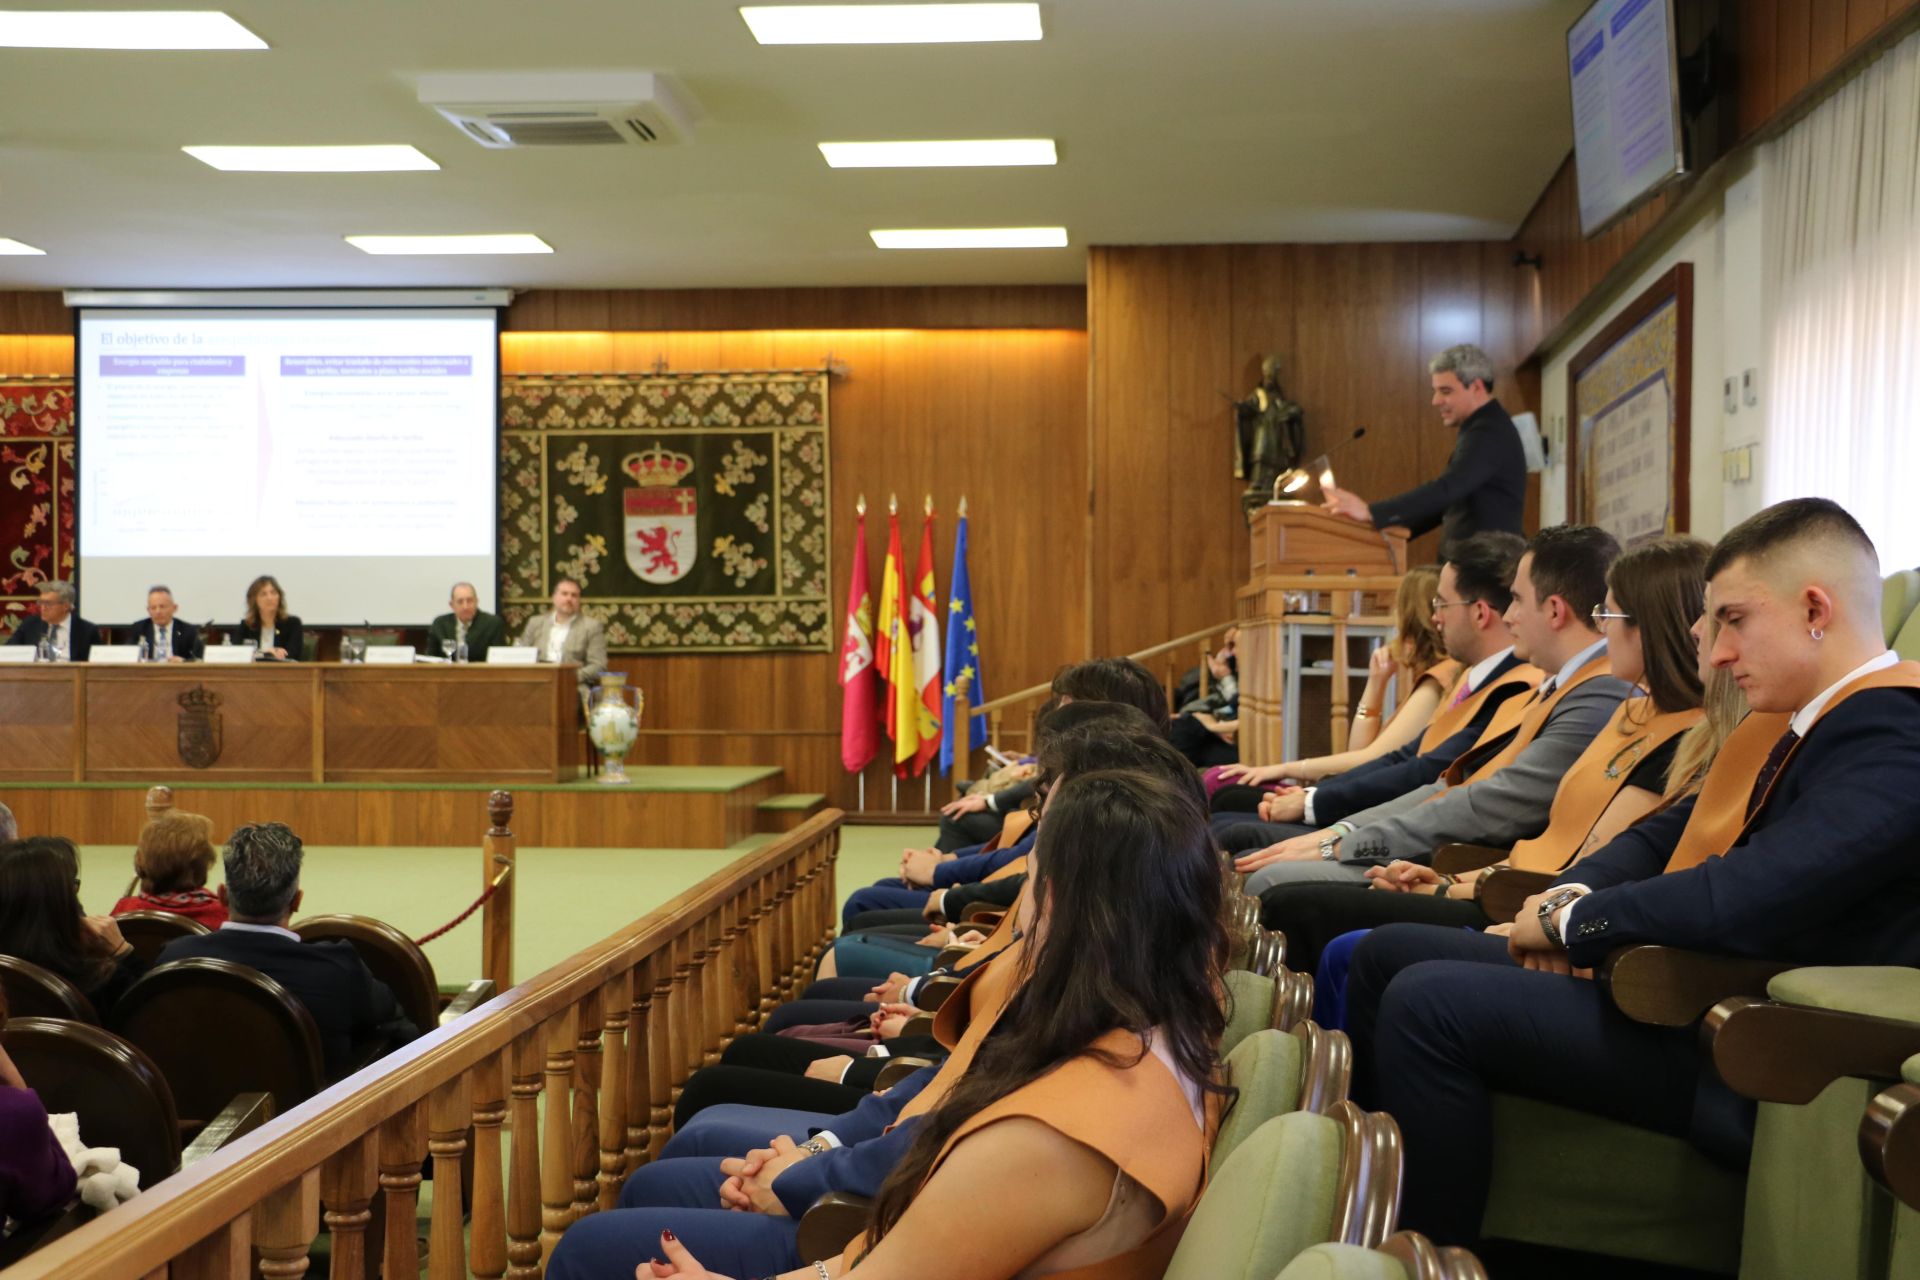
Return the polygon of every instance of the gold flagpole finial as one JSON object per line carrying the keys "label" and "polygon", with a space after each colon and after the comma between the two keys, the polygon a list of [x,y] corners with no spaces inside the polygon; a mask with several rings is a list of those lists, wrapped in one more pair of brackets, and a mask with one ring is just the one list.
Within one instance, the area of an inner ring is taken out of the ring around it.
{"label": "gold flagpole finial", "polygon": [[863,492],[858,496],[856,504],[856,510],[858,515],[863,517],[867,509],[867,503]]}
{"label": "gold flagpole finial", "polygon": [[889,499],[889,514],[897,514],[898,507],[897,494],[890,494]]}
{"label": "gold flagpole finial", "polygon": [[924,507],[925,514],[930,517],[934,514],[934,501],[933,497],[930,493],[925,496]]}
{"label": "gold flagpole finial", "polygon": [[958,517],[962,519],[966,519],[968,512],[968,504],[966,496],[962,495],[959,500],[957,510]]}

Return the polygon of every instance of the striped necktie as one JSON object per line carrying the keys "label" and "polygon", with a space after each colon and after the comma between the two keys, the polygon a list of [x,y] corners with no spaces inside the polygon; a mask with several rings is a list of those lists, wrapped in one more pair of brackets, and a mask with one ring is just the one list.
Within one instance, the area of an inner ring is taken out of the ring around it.
{"label": "striped necktie", "polygon": [[1779,772],[1788,754],[1800,739],[1798,734],[1790,728],[1774,745],[1757,776],[1747,804],[1746,814],[1748,819],[1752,818],[1766,797],[1769,788]]}

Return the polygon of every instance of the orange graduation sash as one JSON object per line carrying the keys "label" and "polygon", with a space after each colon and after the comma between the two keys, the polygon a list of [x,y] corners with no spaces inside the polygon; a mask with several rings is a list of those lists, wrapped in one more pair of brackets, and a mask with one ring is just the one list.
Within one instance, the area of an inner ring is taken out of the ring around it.
{"label": "orange graduation sash", "polygon": [[968,1068],[1022,983],[1021,941],[1015,938],[988,965],[976,963],[958,988],[954,989],[935,1015],[933,1031],[936,1038],[952,1050],[932,1081],[903,1107],[894,1124],[934,1109]]}
{"label": "orange graduation sash", "polygon": [[1548,825],[1540,836],[1515,843],[1509,860],[1510,866],[1527,871],[1558,872],[1574,860],[1606,809],[1627,785],[1632,772],[1642,759],[1699,722],[1705,714],[1700,708],[1654,714],[1650,697],[1640,696],[1625,699],[1605,728],[1597,735],[1564,776],[1550,808]]}
{"label": "orange graduation sash", "polygon": [[[1456,705],[1444,705],[1455,695],[1458,681],[1450,682],[1443,695],[1443,706],[1434,714],[1420,740],[1419,753],[1424,754],[1435,749],[1448,738],[1468,726],[1484,705],[1495,689],[1523,686],[1528,689],[1536,688],[1545,675],[1536,668],[1523,663],[1508,669],[1495,678],[1489,680]],[[1503,708],[1526,701],[1514,692],[1503,704]],[[1464,669],[1460,678],[1465,679]]]}
{"label": "orange graduation sash", "polygon": [[[1482,780],[1515,761],[1537,735],[1561,699],[1570,691],[1591,680],[1610,675],[1610,660],[1604,651],[1590,659],[1544,698],[1536,696],[1524,700],[1515,695],[1501,706],[1475,745],[1451,764],[1443,776],[1450,787]],[[1496,748],[1502,736],[1509,734],[1507,741]]]}
{"label": "orange graduation sash", "polygon": [[[1791,714],[1754,712],[1748,715],[1729,737],[1709,769],[1698,798],[1665,869],[1668,874],[1693,868],[1711,857],[1725,855],[1744,837],[1753,820],[1762,812],[1806,738],[1793,744],[1750,817],[1747,811],[1753,788],[1772,748],[1791,725]],[[1843,687],[1829,700],[1808,731],[1808,737],[1831,710],[1852,695],[1871,689],[1900,688],[1920,690],[1920,662],[1902,661],[1891,667],[1867,674]]]}

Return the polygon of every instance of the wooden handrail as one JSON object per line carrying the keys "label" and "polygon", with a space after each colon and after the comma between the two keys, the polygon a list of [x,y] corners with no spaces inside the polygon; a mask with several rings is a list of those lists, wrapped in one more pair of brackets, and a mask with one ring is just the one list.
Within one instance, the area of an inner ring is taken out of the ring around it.
{"label": "wooden handrail", "polygon": [[[1143,663],[1150,659],[1186,646],[1206,641],[1240,624],[1238,618],[1229,620],[1125,656]],[[968,714],[981,715],[1046,696],[1050,692],[1051,684],[1047,682],[1005,695],[971,708]],[[1329,584],[1334,579],[1325,579]]]}
{"label": "wooden handrail", "polygon": [[[754,854],[738,860],[611,935],[365,1069],[8,1269],[8,1280],[112,1280],[161,1274],[176,1262],[194,1275],[245,1276],[249,1243],[271,1252],[277,1274],[296,1275],[321,1217],[356,1243],[334,1253],[333,1280],[365,1280],[379,1265],[356,1247],[370,1196],[385,1195],[388,1211],[387,1260],[404,1268],[414,1255],[411,1229],[421,1160],[432,1154],[437,1192],[429,1251],[431,1277],[469,1274],[459,1189],[463,1165],[475,1167],[472,1253],[493,1268],[504,1253],[517,1273],[531,1273],[569,1223],[608,1202],[607,1190],[661,1150],[677,1084],[803,978],[831,939],[840,810],[828,810]],[[499,1148],[509,1095],[514,1116],[512,1166],[504,1173]],[[366,1172],[376,1158],[381,1171],[377,1191]],[[544,1093],[544,1135],[534,1119]]]}

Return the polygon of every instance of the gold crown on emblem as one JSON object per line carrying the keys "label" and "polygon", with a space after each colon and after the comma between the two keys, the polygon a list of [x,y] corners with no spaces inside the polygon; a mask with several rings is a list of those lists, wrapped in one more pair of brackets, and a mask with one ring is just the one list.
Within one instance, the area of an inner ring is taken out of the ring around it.
{"label": "gold crown on emblem", "polygon": [[656,442],[650,449],[627,456],[622,463],[622,468],[640,487],[673,486],[684,479],[693,469],[693,459],[688,455],[673,452]]}
{"label": "gold crown on emblem", "polygon": [[178,702],[185,709],[199,710],[203,708],[211,710],[219,705],[220,696],[202,686],[196,686],[178,695]]}

